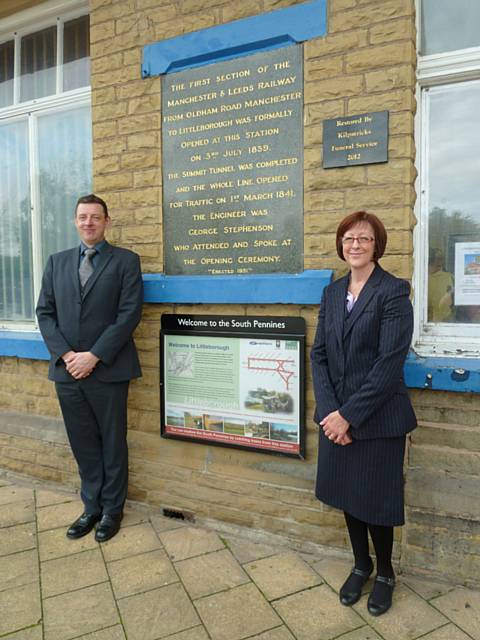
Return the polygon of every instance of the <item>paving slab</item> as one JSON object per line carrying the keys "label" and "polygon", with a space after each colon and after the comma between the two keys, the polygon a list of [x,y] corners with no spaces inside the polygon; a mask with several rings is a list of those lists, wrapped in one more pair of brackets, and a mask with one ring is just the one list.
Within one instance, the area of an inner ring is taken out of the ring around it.
{"label": "paving slab", "polygon": [[295,640],[293,635],[290,632],[285,626],[281,626],[274,629],[269,630],[258,635],[252,637],[248,640]]}
{"label": "paving slab", "polygon": [[480,592],[461,588],[457,588],[449,593],[431,601],[431,604],[446,616],[461,629],[468,634],[475,640],[480,640]]}
{"label": "paving slab", "polygon": [[38,582],[0,592],[0,635],[10,633],[39,623],[41,619],[40,594],[39,586]]}
{"label": "paving slab", "polygon": [[108,563],[108,571],[116,599],[122,598],[178,582],[179,578],[164,550],[160,549]]}
{"label": "paving slab", "polygon": [[200,621],[186,593],[181,585],[178,583],[119,600],[118,604],[128,640],[156,640],[198,625]]}
{"label": "paving slab", "polygon": [[39,553],[41,562],[76,554],[89,549],[93,549],[98,547],[98,543],[95,541],[93,532],[76,540],[72,540],[66,537],[66,527],[44,531],[39,533],[38,538]]}
{"label": "paving slab", "polygon": [[122,522],[122,527],[126,527],[144,522],[149,522],[149,518],[148,514],[143,512],[139,510],[135,510],[132,506],[127,505],[124,510]]}
{"label": "paving slab", "polygon": [[112,626],[120,623],[117,610],[111,589],[109,584],[102,584],[48,598],[43,601],[44,617],[44,628],[45,640],[67,640]]}
{"label": "paving slab", "polygon": [[200,625],[179,633],[177,633],[168,637],[168,640],[210,640],[203,626]]}
{"label": "paving slab", "polygon": [[35,522],[23,524],[4,528],[0,528],[0,556],[36,548],[37,540]]}
{"label": "paving slab", "polygon": [[301,590],[307,589],[321,583],[320,576],[308,566],[298,555],[293,552],[285,552],[276,555],[249,563],[245,565],[245,569],[252,579],[268,600],[272,600],[277,599]]}
{"label": "paving slab", "polygon": [[99,549],[88,550],[69,556],[47,561],[41,563],[42,587],[42,593],[44,598],[72,591],[104,582],[108,581],[108,577],[103,558]]}
{"label": "paving slab", "polygon": [[175,563],[176,569],[190,597],[195,600],[203,596],[209,595],[249,582],[248,576],[234,557],[227,549],[218,551],[195,557]]}
{"label": "paving slab", "polygon": [[399,579],[399,581],[405,584],[416,593],[426,600],[430,600],[453,590],[455,586],[444,583],[429,580],[427,576],[424,580],[418,577],[402,575]]}
{"label": "paving slab", "polygon": [[12,634],[7,635],[2,637],[2,640],[43,640],[43,631],[41,625],[36,625],[36,626],[25,629]]}
{"label": "paving slab", "polygon": [[84,635],[75,640],[125,640],[126,637],[122,625],[116,625],[116,626],[107,628]]}
{"label": "paving slab", "polygon": [[450,623],[424,636],[422,636],[421,640],[471,640],[471,636],[468,635],[462,631],[452,623]]}
{"label": "paving slab", "polygon": [[185,522],[180,519],[164,517],[165,516],[151,516],[150,519],[151,523],[156,531],[159,533],[163,531],[171,530],[181,528],[188,526]]}
{"label": "paving slab", "polygon": [[36,550],[24,551],[0,557],[0,591],[13,588],[18,587],[38,581],[39,574],[38,567],[38,555]]}
{"label": "paving slab", "polygon": [[0,528],[5,527],[9,527],[35,521],[35,515],[34,500],[26,500],[5,505],[0,506]]}
{"label": "paving slab", "polygon": [[0,505],[4,505],[13,503],[21,501],[33,500],[34,496],[33,489],[26,487],[12,485],[8,486],[0,487]]}
{"label": "paving slab", "polygon": [[250,562],[276,554],[279,551],[270,545],[255,543],[248,540],[230,536],[224,536],[225,544],[230,550],[239,562],[243,564]]}
{"label": "paving slab", "polygon": [[196,601],[195,606],[212,640],[240,640],[281,625],[282,621],[280,619],[255,585],[251,584],[246,584],[215,595],[209,596]]}
{"label": "paving slab", "polygon": [[162,546],[154,529],[149,523],[142,523],[140,524],[126,527],[122,527],[115,537],[101,545],[103,555],[107,562],[158,549]]}
{"label": "paving slab", "polygon": [[82,504],[76,501],[63,503],[37,508],[37,522],[38,530],[41,531],[62,527],[66,529],[82,514],[83,510]]}
{"label": "paving slab", "polygon": [[298,640],[330,640],[364,625],[364,621],[352,609],[341,605],[336,594],[326,585],[322,585],[286,597],[273,603],[275,609]]}
{"label": "paving slab", "polygon": [[68,493],[58,492],[50,490],[42,489],[36,489],[35,493],[36,501],[37,508],[47,506],[69,502],[78,502],[78,496]]}
{"label": "paving slab", "polygon": [[383,640],[372,628],[367,625],[365,626],[343,635],[338,640]]}
{"label": "paving slab", "polygon": [[177,561],[200,555],[209,552],[224,549],[225,545],[216,533],[202,529],[190,527],[183,528],[162,532],[158,535],[171,559]]}
{"label": "paving slab", "polygon": [[354,607],[355,610],[368,618],[370,626],[375,629],[384,640],[413,640],[448,623],[447,619],[434,608],[403,584],[397,584],[394,592],[392,608],[384,615],[377,617],[370,617],[367,611],[367,598],[366,594]]}

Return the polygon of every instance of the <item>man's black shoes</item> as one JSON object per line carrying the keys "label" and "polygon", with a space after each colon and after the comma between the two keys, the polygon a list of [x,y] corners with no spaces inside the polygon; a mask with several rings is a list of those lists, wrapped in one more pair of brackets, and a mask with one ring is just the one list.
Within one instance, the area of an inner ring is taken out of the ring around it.
{"label": "man's black shoes", "polygon": [[96,530],[95,537],[96,542],[104,542],[110,539],[115,536],[118,532],[120,528],[120,524],[122,519],[122,514],[114,515],[104,514],[101,518]]}
{"label": "man's black shoes", "polygon": [[373,562],[368,570],[362,570],[355,568],[353,568],[349,576],[341,588],[339,593],[340,601],[344,606],[351,606],[357,602],[361,597],[362,589],[368,580],[373,570]]}
{"label": "man's black shoes", "polygon": [[66,535],[69,539],[77,539],[82,537],[88,534],[93,529],[95,525],[101,518],[101,514],[92,514],[84,513],[68,528]]}

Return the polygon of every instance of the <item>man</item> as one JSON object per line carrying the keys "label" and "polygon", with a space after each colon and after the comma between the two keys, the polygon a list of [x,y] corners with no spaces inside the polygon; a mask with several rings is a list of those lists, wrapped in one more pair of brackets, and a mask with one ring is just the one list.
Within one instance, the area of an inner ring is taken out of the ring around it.
{"label": "man", "polygon": [[74,222],[81,240],[80,247],[60,252],[49,257],[42,281],[42,287],[36,311],[40,330],[50,353],[49,378],[54,381],[71,447],[78,465],[81,481],[81,495],[85,512],[68,528],[67,537],[74,539],[87,535],[98,522],[94,539],[103,543],[119,531],[128,484],[127,401],[129,381],[142,375],[132,334],[140,320],[143,297],[140,263],[138,255],[128,250],[110,245],[105,239],[105,232],[110,222],[106,202],[92,194],[79,198],[76,206]]}

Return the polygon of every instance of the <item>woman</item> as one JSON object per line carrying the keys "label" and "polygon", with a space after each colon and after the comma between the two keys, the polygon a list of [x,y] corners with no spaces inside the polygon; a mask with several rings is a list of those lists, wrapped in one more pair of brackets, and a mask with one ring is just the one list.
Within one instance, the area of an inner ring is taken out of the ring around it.
{"label": "woman", "polygon": [[416,428],[416,420],[403,378],[403,366],[410,344],[413,327],[413,314],[409,297],[410,285],[381,269],[378,262],[385,250],[387,235],[384,225],[375,215],[361,211],[350,214],[337,228],[337,253],[350,267],[349,274],[329,285],[323,293],[317,331],[311,354],[313,380],[316,402],[315,420],[320,427],[316,496],[324,503],[343,510],[355,560],[355,566],[340,590],[340,603],[349,606],[358,601],[363,587],[373,570],[373,563],[369,554],[368,531],[372,539],[377,562],[377,572],[373,588],[368,600],[368,610],[373,615],[383,614],[390,608],[395,581],[391,559],[393,543],[393,527],[404,524],[403,479],[403,463],[406,433]]}

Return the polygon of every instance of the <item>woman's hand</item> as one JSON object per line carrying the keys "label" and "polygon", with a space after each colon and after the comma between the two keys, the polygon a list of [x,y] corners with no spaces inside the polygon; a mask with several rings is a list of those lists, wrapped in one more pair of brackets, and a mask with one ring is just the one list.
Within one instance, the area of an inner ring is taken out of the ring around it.
{"label": "woman's hand", "polygon": [[338,410],[337,410],[327,415],[320,423],[325,435],[333,442],[337,444],[344,445],[350,444],[352,440],[351,436],[348,434],[349,424],[340,414]]}

